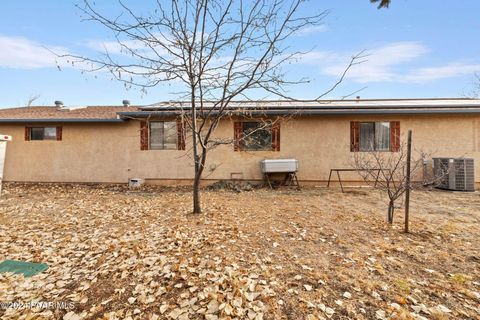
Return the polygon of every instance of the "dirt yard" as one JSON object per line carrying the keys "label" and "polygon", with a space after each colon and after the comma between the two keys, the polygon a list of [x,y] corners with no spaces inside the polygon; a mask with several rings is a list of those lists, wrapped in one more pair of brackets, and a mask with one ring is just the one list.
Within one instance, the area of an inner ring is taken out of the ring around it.
{"label": "dirt yard", "polygon": [[[364,188],[342,193],[337,189],[316,188],[275,191],[261,189],[247,192],[207,191],[203,193],[204,215],[190,215],[190,192],[185,189],[147,188],[133,191],[117,186],[34,186],[8,185],[0,200],[0,260],[11,259],[48,263],[48,270],[31,278],[4,273],[0,275],[0,302],[18,302],[17,308],[0,308],[0,319],[290,319],[480,319],[480,194],[437,191],[417,191],[412,194],[411,234],[402,233],[403,210],[398,208],[393,227],[386,224],[386,202],[379,192]],[[38,301],[50,303],[47,308],[30,308],[23,304]]]}

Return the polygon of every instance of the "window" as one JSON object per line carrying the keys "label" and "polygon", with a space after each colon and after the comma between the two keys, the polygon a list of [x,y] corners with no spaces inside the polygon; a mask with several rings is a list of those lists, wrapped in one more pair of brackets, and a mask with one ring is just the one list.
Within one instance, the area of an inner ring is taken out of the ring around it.
{"label": "window", "polygon": [[150,122],[150,150],[160,150],[169,149],[173,150],[177,149],[177,122],[173,121],[167,122]]}
{"label": "window", "polygon": [[382,122],[351,122],[351,151],[360,151],[364,152],[373,151],[398,151],[400,146],[400,124],[398,121]]}
{"label": "window", "polygon": [[182,119],[177,119],[173,121],[150,121],[144,120],[140,121],[140,150],[185,150],[185,134],[184,125]]}
{"label": "window", "polygon": [[234,138],[235,142],[234,151],[280,151],[280,127],[277,123],[253,122],[234,122]]}
{"label": "window", "polygon": [[390,151],[390,122],[360,122],[360,151]]}
{"label": "window", "polygon": [[25,130],[25,140],[30,141],[30,140],[34,141],[43,140],[62,140],[62,127],[26,127]]}
{"label": "window", "polygon": [[244,122],[243,127],[242,134],[244,138],[243,150],[250,151],[271,150],[272,140],[272,134],[271,125],[258,122]]}

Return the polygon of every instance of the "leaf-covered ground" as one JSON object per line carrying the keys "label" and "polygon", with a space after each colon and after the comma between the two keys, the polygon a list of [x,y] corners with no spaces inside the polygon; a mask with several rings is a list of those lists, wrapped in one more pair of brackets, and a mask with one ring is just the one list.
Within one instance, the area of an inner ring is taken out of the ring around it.
{"label": "leaf-covered ground", "polygon": [[[386,202],[379,192],[364,188],[342,193],[337,189],[307,188],[300,190],[256,190],[248,192],[204,191],[202,201],[206,212],[200,215],[190,215],[190,192],[185,189],[144,188],[139,191],[116,186],[7,185],[0,201],[0,260],[11,259],[49,263],[49,270],[30,278],[4,273],[0,275],[0,302],[18,302],[17,308],[0,308],[0,319],[297,319],[480,319],[480,194],[437,191],[414,191],[411,209],[411,234],[402,233],[403,210],[398,208],[393,227],[386,225]],[[21,304],[39,301],[52,303],[32,308]]]}

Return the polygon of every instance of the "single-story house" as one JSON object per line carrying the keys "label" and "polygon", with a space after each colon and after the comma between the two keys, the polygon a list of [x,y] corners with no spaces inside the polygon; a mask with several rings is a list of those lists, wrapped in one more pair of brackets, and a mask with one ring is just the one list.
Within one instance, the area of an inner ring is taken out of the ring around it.
{"label": "single-story house", "polygon": [[[281,120],[261,132],[262,144],[237,143],[220,145],[209,153],[204,178],[206,182],[227,179],[258,181],[262,179],[260,161],[264,159],[296,158],[299,162],[298,178],[302,184],[325,185],[331,168],[348,168],[352,162],[352,152],[369,152],[373,150],[396,152],[400,143],[398,137],[405,139],[407,130],[413,130],[414,149],[423,150],[437,157],[469,157],[474,159],[476,173],[480,172],[480,100],[463,98],[448,99],[365,99],[326,101],[241,101],[232,104],[228,116],[222,118],[215,132],[216,137],[236,139],[257,126],[257,119],[273,118]],[[3,181],[30,182],[101,183],[126,183],[131,178],[144,178],[147,183],[182,184],[190,182],[193,177],[191,142],[186,136],[179,109],[188,109],[188,103],[165,102],[147,106],[101,106],[67,107],[60,104],[53,106],[35,106],[0,109],[0,134],[13,135],[13,142],[8,142]],[[350,181],[361,181],[354,172],[345,178]],[[476,185],[480,185],[480,173],[475,176]]]}

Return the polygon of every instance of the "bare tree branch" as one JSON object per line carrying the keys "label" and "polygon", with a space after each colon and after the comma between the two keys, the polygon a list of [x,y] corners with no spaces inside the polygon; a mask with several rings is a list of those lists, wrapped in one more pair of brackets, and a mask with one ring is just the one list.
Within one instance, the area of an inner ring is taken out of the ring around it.
{"label": "bare tree branch", "polygon": [[26,107],[28,107],[32,106],[33,103],[38,100],[41,96],[40,94],[35,94],[37,95],[30,95],[27,100],[25,104]]}

